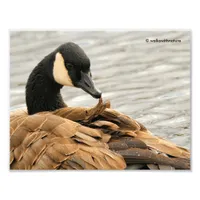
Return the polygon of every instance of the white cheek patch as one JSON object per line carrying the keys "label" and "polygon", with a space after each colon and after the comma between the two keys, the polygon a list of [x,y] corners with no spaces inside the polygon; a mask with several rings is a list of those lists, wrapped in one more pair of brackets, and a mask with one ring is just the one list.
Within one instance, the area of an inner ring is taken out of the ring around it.
{"label": "white cheek patch", "polygon": [[60,84],[66,86],[74,86],[70,77],[64,63],[64,60],[61,54],[58,52],[56,55],[53,68],[53,76],[55,81]]}

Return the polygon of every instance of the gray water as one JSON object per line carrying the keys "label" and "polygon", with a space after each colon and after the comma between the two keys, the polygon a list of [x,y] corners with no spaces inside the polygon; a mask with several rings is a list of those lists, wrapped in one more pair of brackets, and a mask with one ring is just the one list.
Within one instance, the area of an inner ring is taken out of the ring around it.
{"label": "gray water", "polygon": [[[130,32],[120,31],[116,32],[112,31],[103,32],[97,31],[89,32],[55,31],[47,32],[25,31],[23,32],[11,32],[10,43],[10,77],[11,75],[10,102],[11,110],[18,108],[25,107],[25,86],[28,76],[31,71],[43,57],[50,53],[61,44],[69,41],[73,41],[82,47],[90,59],[93,78],[97,87],[103,92],[103,99],[110,99],[112,108],[113,108],[130,116],[144,124],[153,134],[168,139],[182,146],[190,148],[190,36],[190,32],[180,31],[153,31],[128,31]],[[88,94],[79,89],[64,87],[62,91],[63,98],[69,106],[94,106],[98,101]],[[177,39],[182,41],[180,42],[156,43],[146,42],[146,39]]]}

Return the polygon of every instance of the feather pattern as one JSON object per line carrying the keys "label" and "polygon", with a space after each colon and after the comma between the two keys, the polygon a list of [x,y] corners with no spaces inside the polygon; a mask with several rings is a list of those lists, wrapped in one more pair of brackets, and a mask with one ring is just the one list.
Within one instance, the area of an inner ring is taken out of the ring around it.
{"label": "feather pattern", "polygon": [[141,168],[144,169],[190,169],[190,153],[187,149],[177,146],[171,142],[155,136],[141,124],[135,120],[117,111],[110,108],[110,102],[103,103],[101,98],[98,104],[92,108],[72,107],[67,107],[56,110],[52,112],[43,112],[32,115],[28,115],[26,111],[21,110],[11,113],[10,118],[10,169],[24,169],[28,170],[33,169],[57,169],[61,170],[66,169],[74,170],[89,169],[91,170],[96,169],[124,169],[130,165],[135,165],[135,169]]}

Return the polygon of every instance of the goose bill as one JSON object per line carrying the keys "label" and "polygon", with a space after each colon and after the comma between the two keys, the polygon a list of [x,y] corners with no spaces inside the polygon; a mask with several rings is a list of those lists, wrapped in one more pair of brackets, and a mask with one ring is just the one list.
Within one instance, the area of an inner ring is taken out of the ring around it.
{"label": "goose bill", "polygon": [[77,83],[77,87],[78,87],[82,89],[86,92],[90,94],[92,97],[96,98],[100,98],[102,93],[96,88],[91,77],[90,77],[88,73],[81,72],[81,80]]}

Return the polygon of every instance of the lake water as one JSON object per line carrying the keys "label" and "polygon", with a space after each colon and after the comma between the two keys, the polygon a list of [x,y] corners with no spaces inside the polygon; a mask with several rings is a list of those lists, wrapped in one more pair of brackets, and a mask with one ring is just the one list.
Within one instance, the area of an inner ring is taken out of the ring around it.
{"label": "lake water", "polygon": [[[21,32],[10,32],[10,39],[10,102],[11,110],[18,108],[25,107],[25,85],[28,77],[31,71],[43,57],[50,53],[61,44],[70,41],[74,42],[82,47],[90,59],[91,63],[91,69],[95,84],[103,93],[103,98],[111,100],[111,107],[130,116],[144,124],[154,134],[169,139],[179,145],[190,148],[190,47],[191,33],[186,31],[106,31],[108,32],[96,31],[89,32],[81,31],[76,32],[72,31],[25,31]],[[70,106],[94,106],[98,101],[88,94],[79,89],[65,87],[62,90],[62,94],[66,103]],[[181,40],[181,42],[146,42],[146,39],[174,39]]]}

